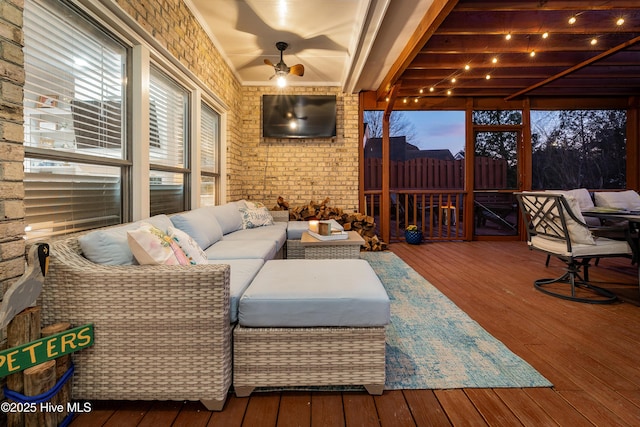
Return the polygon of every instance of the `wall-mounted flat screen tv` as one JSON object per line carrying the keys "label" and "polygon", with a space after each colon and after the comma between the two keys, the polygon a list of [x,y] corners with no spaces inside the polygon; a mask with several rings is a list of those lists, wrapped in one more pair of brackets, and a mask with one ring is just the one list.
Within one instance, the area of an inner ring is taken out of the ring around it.
{"label": "wall-mounted flat screen tv", "polygon": [[336,136],[336,95],[262,95],[262,117],[263,137],[268,138],[330,138]]}

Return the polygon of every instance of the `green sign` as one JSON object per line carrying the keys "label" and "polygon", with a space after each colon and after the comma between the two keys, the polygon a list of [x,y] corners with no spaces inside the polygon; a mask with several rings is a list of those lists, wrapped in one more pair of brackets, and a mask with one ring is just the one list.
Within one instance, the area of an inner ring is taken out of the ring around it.
{"label": "green sign", "polygon": [[0,378],[21,371],[28,368],[59,357],[68,354],[78,351],[91,346],[94,344],[94,336],[93,323],[71,329],[43,338],[28,343],[20,346],[0,351]]}

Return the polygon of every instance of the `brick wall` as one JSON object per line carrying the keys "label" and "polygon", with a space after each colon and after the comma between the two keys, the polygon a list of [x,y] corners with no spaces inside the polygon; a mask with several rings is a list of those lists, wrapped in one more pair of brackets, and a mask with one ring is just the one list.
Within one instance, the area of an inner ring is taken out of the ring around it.
{"label": "brick wall", "polygon": [[357,211],[358,200],[358,95],[342,94],[340,88],[330,87],[289,87],[284,91],[288,94],[298,94],[337,95],[337,135],[334,140],[320,139],[292,139],[264,140],[261,136],[261,95],[282,93],[282,90],[273,86],[263,87],[244,87],[242,93],[242,145],[241,150],[243,182],[243,198],[256,200],[264,203],[269,207],[274,206],[279,195],[295,206],[306,204],[311,200],[320,201],[329,196],[331,206]]}
{"label": "brick wall", "polygon": [[24,156],[23,143],[23,113],[22,104],[23,96],[24,72],[22,46],[23,42],[22,21],[24,4],[22,0],[0,0],[0,288],[3,292],[7,287],[23,274],[25,265],[24,260],[25,242],[23,238],[24,230],[24,215],[23,160]]}
{"label": "brick wall", "polygon": [[279,195],[295,204],[331,197],[332,206],[355,210],[358,205],[358,96],[342,94],[339,88],[317,87],[298,87],[289,89],[287,93],[316,94],[336,94],[338,99],[337,139],[333,142],[307,140],[302,142],[298,140],[266,143],[261,140],[260,97],[261,93],[276,93],[280,90],[274,85],[261,87],[242,87],[203,30],[181,0],[162,0],[143,4],[137,0],[118,0],[118,4],[222,99],[230,108],[227,118],[227,176],[227,200],[249,198],[261,201],[270,207],[274,205]]}

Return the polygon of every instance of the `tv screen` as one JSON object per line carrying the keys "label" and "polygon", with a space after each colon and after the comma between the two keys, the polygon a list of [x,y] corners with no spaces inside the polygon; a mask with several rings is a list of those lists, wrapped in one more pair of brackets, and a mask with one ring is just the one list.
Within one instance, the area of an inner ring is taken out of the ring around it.
{"label": "tv screen", "polygon": [[328,138],[336,136],[336,95],[263,95],[262,101],[262,115],[263,137],[268,138]]}

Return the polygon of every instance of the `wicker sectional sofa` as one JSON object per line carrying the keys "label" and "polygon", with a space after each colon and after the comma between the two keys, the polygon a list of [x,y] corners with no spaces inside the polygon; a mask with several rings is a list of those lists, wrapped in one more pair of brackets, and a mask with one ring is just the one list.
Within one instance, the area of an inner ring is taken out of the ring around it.
{"label": "wicker sectional sofa", "polygon": [[[72,394],[74,399],[108,400],[201,400],[209,410],[221,410],[231,385],[232,367],[232,319],[230,315],[233,260],[212,260],[212,264],[190,265],[134,265],[135,262],[115,265],[94,262],[87,257],[87,252],[95,251],[101,257],[100,246],[104,238],[118,236],[120,245],[127,230],[137,227],[135,223],[66,236],[51,243],[50,268],[39,302],[42,308],[44,325],[64,321],[74,324],[94,323],[95,346],[74,354],[75,371]],[[242,229],[223,234],[221,241],[241,240],[240,246],[249,248],[253,234],[257,240],[266,238],[266,228],[258,230]],[[282,222],[274,257],[281,258],[285,250],[287,212],[273,212],[275,222]],[[253,273],[249,269],[236,285],[236,295],[249,284]],[[238,261],[254,267],[256,274],[264,260],[250,255],[248,259]],[[97,245],[87,246],[85,240],[89,237],[99,237]],[[111,249],[115,256],[126,249],[117,247]],[[224,256],[230,250],[222,250],[211,256]],[[167,219],[153,217],[152,222]]]}

